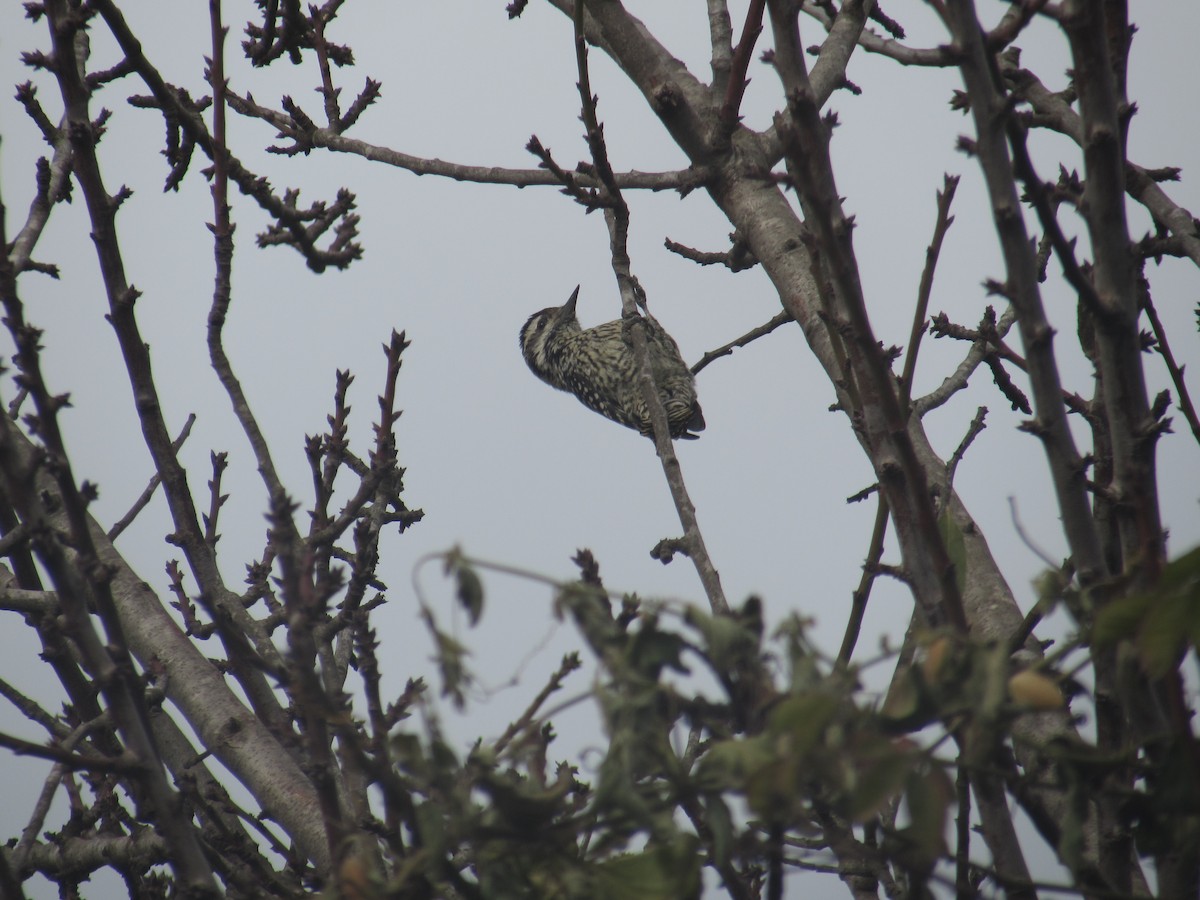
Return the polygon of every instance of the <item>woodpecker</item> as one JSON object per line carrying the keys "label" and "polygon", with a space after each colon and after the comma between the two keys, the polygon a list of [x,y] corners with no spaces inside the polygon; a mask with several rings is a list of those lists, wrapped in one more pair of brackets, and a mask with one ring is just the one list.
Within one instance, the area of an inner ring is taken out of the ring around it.
{"label": "woodpecker", "polygon": [[[579,291],[578,285],[564,306],[546,308],[530,316],[520,331],[521,352],[531,371],[550,386],[571,393],[591,410],[652,438],[653,429],[638,380],[637,366],[632,347],[624,340],[622,320],[615,320],[584,330],[578,322],[575,309]],[[681,358],[677,344],[649,314],[643,318],[652,374],[667,415],[671,438],[695,439],[706,426],[696,395],[694,376]]]}

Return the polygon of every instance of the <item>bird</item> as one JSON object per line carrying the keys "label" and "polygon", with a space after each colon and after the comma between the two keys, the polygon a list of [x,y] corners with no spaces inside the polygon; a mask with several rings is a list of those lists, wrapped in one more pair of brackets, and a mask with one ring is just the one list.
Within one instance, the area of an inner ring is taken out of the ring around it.
{"label": "bird", "polygon": [[[520,330],[520,347],[527,365],[538,378],[555,388],[570,393],[595,412],[653,439],[653,429],[638,379],[638,368],[632,347],[625,341],[623,320],[616,320],[583,330],[575,313],[580,289],[578,285],[564,305],[541,310],[531,315]],[[706,425],[696,394],[694,376],[681,357],[677,344],[656,320],[646,314],[643,319],[651,369],[668,421],[672,439],[696,439]]]}

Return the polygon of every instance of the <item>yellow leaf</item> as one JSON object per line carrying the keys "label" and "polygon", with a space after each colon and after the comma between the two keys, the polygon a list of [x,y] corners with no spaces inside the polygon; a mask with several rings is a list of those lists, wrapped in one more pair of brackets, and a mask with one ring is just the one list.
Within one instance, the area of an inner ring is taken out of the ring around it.
{"label": "yellow leaf", "polygon": [[1064,707],[1066,703],[1064,695],[1056,682],[1047,676],[1032,670],[1024,670],[1013,675],[1008,682],[1008,692],[1013,701],[1020,705],[1033,710],[1042,711],[1056,710]]}

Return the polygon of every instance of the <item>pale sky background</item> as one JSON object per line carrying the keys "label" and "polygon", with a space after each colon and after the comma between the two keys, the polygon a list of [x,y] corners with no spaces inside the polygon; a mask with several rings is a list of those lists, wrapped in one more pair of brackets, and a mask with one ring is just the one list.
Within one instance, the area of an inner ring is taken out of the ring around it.
{"label": "pale sky background", "polygon": [[[386,687],[396,694],[410,675],[437,681],[413,598],[414,566],[424,555],[449,548],[567,580],[576,548],[591,548],[609,588],[705,603],[695,572],[683,558],[664,568],[648,550],[681,530],[652,445],[533,378],[517,350],[517,330],[532,311],[563,301],[578,282],[585,327],[620,315],[604,224],[552,189],[472,186],[321,152],[289,159],[260,152],[274,135],[264,124],[231,117],[232,151],[277,188],[301,187],[303,203],[346,187],[357,193],[365,257],[345,271],[314,276],[290,248],[255,249],[265,216],[238,197],[234,292],[225,345],[295,498],[311,499],[303,438],[324,428],[338,367],[354,371],[352,436],[365,453],[384,371],[383,344],[394,327],[412,339],[399,382],[399,448],[408,505],[425,509],[426,520],[382,548],[389,604],[375,614]],[[834,393],[793,325],[703,370],[697,383],[709,428],[699,441],[676,444],[706,540],[732,604],[758,592],[774,620],[796,609],[813,618],[816,645],[835,655],[874,519],[874,502],[848,506],[844,500],[875,480],[844,416],[827,412]],[[523,147],[533,133],[568,167],[583,157],[570,22],[550,6],[532,2],[521,19],[508,23],[502,2],[360,3],[349,3],[329,37],[353,45],[358,66],[336,74],[345,106],[368,76],[383,81],[383,95],[351,135],[413,154],[465,163],[529,168],[536,163]],[[908,68],[859,52],[847,72],[865,94],[837,93],[828,104],[841,117],[832,148],[839,189],[856,221],[855,243],[874,331],[887,344],[905,344],[943,172],[963,175],[929,310],[973,326],[988,302],[980,282],[1003,276],[977,165],[952,149],[971,121],[947,107],[956,73]],[[156,113],[127,106],[120,83],[94,101],[114,111],[101,152],[110,193],[123,183],[135,191],[118,216],[128,278],[144,293],[137,306],[170,427],[199,416],[183,454],[194,493],[206,509],[210,450],[230,451],[220,549],[227,581],[235,588],[263,546],[265,495],[250,452],[207,360],[205,322],[212,293],[211,198],[196,164],[178,194],[163,195],[162,122]],[[72,207],[58,206],[35,256],[62,268],[61,282],[30,274],[19,282],[29,321],[45,329],[43,366],[53,391],[70,391],[74,407],[63,415],[77,475],[101,485],[96,517],[109,524],[124,513],[151,473],[106,308],[79,191]],[[763,273],[702,269],[664,250],[664,237],[705,250],[725,250],[731,228],[705,194],[632,193],[631,260],[656,316],[676,337],[688,362],[771,318],[780,305]],[[1066,554],[1041,449],[981,370],[970,390],[926,419],[936,447],[948,458],[980,404],[989,407],[988,426],[958,469],[956,483],[1025,610],[1040,560],[1016,538],[1006,498],[1014,497],[1029,535],[1054,559]],[[488,574],[485,619],[473,632],[453,608],[451,587],[431,565],[419,573],[423,592],[472,649],[480,680],[468,720],[449,719],[464,748],[476,735],[498,736],[577,640],[551,614],[551,592],[541,585]],[[1131,159],[1147,167],[1181,166],[1184,180],[1165,190],[1193,213],[1200,211],[1200,137],[1192,94],[1200,72],[1200,4],[1134,3],[1130,95],[1139,104],[1129,141]],[[46,29],[9,2],[0,18],[0,176],[10,236],[25,219],[41,137],[12,97],[12,86],[33,76],[52,120],[62,109],[52,80],[20,67],[20,51],[47,47]],[[687,162],[616,67],[595,50],[591,76],[616,169],[674,170]],[[208,44],[208,3],[140,0],[121,7],[163,76],[199,96]],[[1200,543],[1200,450],[1180,416],[1159,447],[1162,505],[1173,557]],[[315,61],[253,72],[237,53],[250,2],[226,3],[231,86],[273,106],[285,92],[320,119]],[[1195,394],[1200,355],[1194,316],[1200,281],[1191,265],[1166,260],[1148,269],[1158,309]],[[704,3],[628,2],[627,6],[702,80],[711,77]],[[59,699],[19,618],[7,613],[0,624],[0,675],[56,709]],[[167,521],[161,497],[117,543],[144,578],[166,598]],[[19,833],[50,764],[2,756],[2,835]],[[1065,385],[1090,397],[1090,377],[1072,347],[1075,307],[1052,262],[1045,303],[1062,334],[1057,343]],[[907,591],[882,581],[875,588],[858,652],[870,656],[886,634],[897,644],[912,607]],[[1061,89],[1067,49],[1057,32],[1043,25],[1022,38],[1023,63]],[[765,128],[780,101],[774,72],[755,61],[743,111],[750,127]],[[915,392],[928,392],[958,363],[967,346],[925,338]],[[601,741],[588,708],[561,716],[553,752],[564,759]],[[886,11],[907,27],[911,46],[932,46],[946,39],[925,4],[892,2]],[[1035,142],[1041,175],[1053,180],[1060,159],[1081,166],[1064,140],[1043,136]],[[792,877],[789,889],[814,897],[846,895],[837,879]],[[4,706],[0,728],[36,740],[43,736]],[[111,44],[96,26],[93,69],[117,62]],[[1159,357],[1145,358],[1152,394],[1169,385]],[[120,886],[96,879],[88,897],[120,896]],[[981,15],[994,23],[1006,6],[980,0]],[[1131,206],[1131,231],[1143,235],[1149,219]],[[801,20],[806,45],[822,40],[817,24]],[[883,665],[868,680],[879,690],[891,668]],[[736,34],[746,3],[733,2]],[[564,694],[587,689],[583,673]]]}

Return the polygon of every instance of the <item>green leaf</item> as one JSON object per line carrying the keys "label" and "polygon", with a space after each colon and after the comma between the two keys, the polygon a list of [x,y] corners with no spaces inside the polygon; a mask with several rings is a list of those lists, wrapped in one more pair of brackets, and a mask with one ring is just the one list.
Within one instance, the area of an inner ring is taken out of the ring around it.
{"label": "green leaf", "polygon": [[926,837],[930,843],[944,844],[944,833],[949,809],[954,800],[954,785],[945,771],[941,767],[932,766],[922,772],[916,772],[910,777],[907,792],[907,798],[912,827]]}
{"label": "green leaf", "polygon": [[945,831],[950,807],[954,797],[954,787],[948,775],[941,768],[930,768],[922,772],[914,772],[909,776],[906,795],[910,824],[897,833],[904,844],[900,854],[905,866],[918,873],[928,873],[946,851]]}
{"label": "green leaf", "polygon": [[1110,646],[1135,634],[1150,604],[1150,596],[1146,594],[1136,594],[1114,600],[1104,607],[1097,616],[1093,629],[1093,638],[1096,645],[1100,647]]}
{"label": "green leaf", "polygon": [[727,805],[719,794],[709,794],[704,801],[706,812],[705,819],[712,837],[713,862],[719,870],[730,863],[734,840],[736,836],[732,818]]}
{"label": "green leaf", "polygon": [[916,757],[911,749],[905,749],[882,737],[873,737],[855,751],[855,762],[860,773],[856,783],[849,793],[847,813],[853,821],[861,823],[870,819],[901,791],[916,761]]}
{"label": "green leaf", "polygon": [[599,863],[594,867],[591,897],[595,900],[628,900],[633,897],[642,900],[685,900],[699,897],[701,888],[700,861],[695,849],[695,837],[682,835],[673,844],[637,853],[625,854]]}
{"label": "green leaf", "polygon": [[685,622],[700,632],[704,639],[705,651],[714,668],[720,672],[731,671],[747,660],[755,658],[759,651],[759,640],[755,632],[740,620],[729,615],[712,616],[690,607],[685,614]]}
{"label": "green leaf", "polygon": [[1037,604],[1043,616],[1047,616],[1052,613],[1069,589],[1069,582],[1060,570],[1049,569],[1044,571],[1033,580],[1032,585],[1038,599]]}
{"label": "green leaf", "polygon": [[792,813],[804,793],[804,783],[810,776],[803,761],[781,754],[749,774],[746,784],[746,798],[751,811],[763,821],[770,823],[787,824],[792,817]]}
{"label": "green leaf", "polygon": [[1150,677],[1159,678],[1175,668],[1187,644],[1197,645],[1200,641],[1200,546],[1168,564],[1164,569],[1158,584],[1149,591],[1133,594],[1109,603],[1097,616],[1093,634],[1096,645],[1105,646],[1132,637],[1141,663]]}
{"label": "green leaf", "polygon": [[464,645],[438,627],[431,611],[422,605],[421,614],[435,642],[435,657],[443,682],[442,695],[451,697],[456,707],[461,710],[465,704],[465,689],[472,679],[465,663],[469,653]]}
{"label": "green leaf", "polygon": [[897,677],[893,679],[880,710],[880,715],[884,718],[899,723],[905,722],[922,711],[924,688],[923,680],[920,670],[915,666],[910,664],[899,672]]}
{"label": "green leaf", "polygon": [[432,858],[437,859],[441,857],[445,850],[445,825],[442,811],[437,803],[428,801],[416,804],[414,811],[422,848],[426,850]]}
{"label": "green leaf", "polygon": [[954,567],[957,589],[961,593],[965,590],[967,575],[967,563],[965,543],[962,530],[951,514],[950,509],[945,509],[939,518],[938,526],[949,558]]}
{"label": "green leaf", "polygon": [[833,693],[822,691],[809,691],[790,695],[775,706],[770,715],[767,727],[769,733],[778,736],[787,735],[791,740],[790,751],[795,755],[802,755],[812,749],[820,739],[826,727],[832,722],[843,702],[843,698]]}
{"label": "green leaf", "polygon": [[683,674],[689,674],[689,670],[681,660],[681,654],[688,646],[686,641],[676,634],[659,630],[653,618],[646,618],[630,643],[628,653],[631,663],[638,672],[653,680],[657,680],[663,668],[667,667]]}
{"label": "green leaf", "polygon": [[762,735],[741,739],[728,739],[715,742],[700,759],[696,777],[697,785],[703,790],[713,793],[728,790],[744,790],[747,778],[754,772],[771,762],[775,756],[770,739]]}
{"label": "green leaf", "polygon": [[477,624],[482,614],[484,597],[482,582],[475,570],[456,547],[446,555],[445,571],[456,578],[456,597],[467,613],[469,621],[472,627]]}
{"label": "green leaf", "polygon": [[511,771],[501,772],[483,772],[478,779],[478,785],[491,798],[494,809],[515,833],[525,835],[535,835],[558,814],[564,811],[564,800],[573,782],[569,769],[564,769],[557,780],[547,788],[540,785]]}

